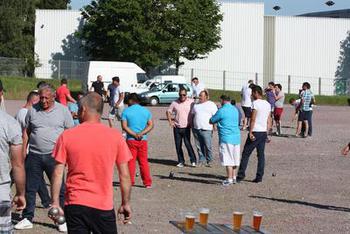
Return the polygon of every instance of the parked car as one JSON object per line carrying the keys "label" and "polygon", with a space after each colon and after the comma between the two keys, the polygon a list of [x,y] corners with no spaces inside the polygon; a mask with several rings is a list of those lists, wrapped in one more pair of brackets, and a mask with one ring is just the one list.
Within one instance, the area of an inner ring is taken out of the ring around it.
{"label": "parked car", "polygon": [[141,86],[136,89],[136,93],[140,94],[141,93],[146,92],[150,90],[154,87],[162,83],[185,83],[187,82],[184,76],[178,75],[159,75],[157,76],[156,76],[151,79],[145,81]]}
{"label": "parked car", "polygon": [[144,92],[139,94],[141,99],[141,103],[144,104],[149,104],[153,106],[160,104],[168,104],[172,102],[177,99],[178,99],[179,95],[179,90],[184,87],[187,91],[188,95],[188,97],[192,97],[192,90],[191,85],[184,83],[162,83],[158,85],[157,85],[149,90],[151,91]]}

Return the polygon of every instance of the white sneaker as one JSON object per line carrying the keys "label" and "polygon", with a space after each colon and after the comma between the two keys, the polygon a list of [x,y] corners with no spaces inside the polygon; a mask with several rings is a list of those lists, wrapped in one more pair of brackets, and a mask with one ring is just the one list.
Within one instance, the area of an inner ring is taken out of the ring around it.
{"label": "white sneaker", "polygon": [[33,223],[31,222],[26,218],[23,219],[14,226],[15,229],[17,230],[32,229],[33,227]]}
{"label": "white sneaker", "polygon": [[61,232],[67,232],[67,226],[65,222],[64,224],[58,225],[58,231]]}
{"label": "white sneaker", "polygon": [[183,163],[179,163],[178,165],[177,163],[177,167],[182,168],[184,167],[184,164]]}
{"label": "white sneaker", "polygon": [[191,164],[192,167],[196,167],[196,163],[194,162],[192,163]]}

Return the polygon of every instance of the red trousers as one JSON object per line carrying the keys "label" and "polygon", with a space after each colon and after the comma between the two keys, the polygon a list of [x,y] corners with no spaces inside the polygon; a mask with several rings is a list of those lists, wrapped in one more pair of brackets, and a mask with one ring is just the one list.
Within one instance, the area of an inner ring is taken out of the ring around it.
{"label": "red trousers", "polygon": [[141,177],[143,181],[144,186],[150,186],[152,185],[152,181],[150,171],[148,160],[148,145],[147,141],[126,140],[130,151],[133,157],[132,160],[129,161],[128,165],[131,178],[132,185],[136,184],[135,183],[136,159],[137,160],[140,168],[140,171]]}

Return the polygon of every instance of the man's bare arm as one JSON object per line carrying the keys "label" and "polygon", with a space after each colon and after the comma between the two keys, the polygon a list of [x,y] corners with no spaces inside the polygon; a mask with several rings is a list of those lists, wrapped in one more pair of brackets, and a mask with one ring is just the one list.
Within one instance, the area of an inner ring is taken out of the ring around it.
{"label": "man's bare arm", "polygon": [[172,114],[168,111],[166,111],[166,115],[170,126],[173,127],[175,127],[174,121],[172,119]]}
{"label": "man's bare arm", "polygon": [[133,131],[128,127],[128,123],[127,120],[122,120],[121,122],[122,128],[126,133],[136,138],[136,133]]}
{"label": "man's bare arm", "polygon": [[16,194],[13,200],[13,203],[15,203],[17,207],[17,210],[22,210],[24,209],[26,205],[25,196],[25,182],[26,180],[25,175],[24,156],[22,152],[22,145],[11,145],[10,147],[11,161],[13,176],[16,188]]}
{"label": "man's bare arm", "polygon": [[58,207],[59,207],[59,196],[60,190],[62,183],[62,181],[64,170],[65,165],[60,163],[57,163],[57,161],[55,167],[51,180],[51,189],[52,205]]}
{"label": "man's bare arm", "polygon": [[253,130],[255,125],[257,112],[256,111],[254,108],[252,111],[252,115],[250,120],[250,124],[249,135],[252,136],[253,134]]}
{"label": "man's bare arm", "polygon": [[267,131],[269,132],[272,128],[272,120],[271,115],[268,116],[267,125]]}
{"label": "man's bare arm", "polygon": [[119,95],[119,99],[117,103],[116,102],[116,107],[118,107],[121,103],[122,102],[124,101],[125,94],[124,93],[120,93]]}
{"label": "man's bare arm", "polygon": [[149,120],[147,123],[147,125],[145,129],[142,130],[140,134],[142,135],[146,135],[147,134],[153,129],[154,125],[152,120]]}
{"label": "man's bare arm", "polygon": [[29,129],[25,128],[24,128],[22,132],[22,139],[23,143],[22,152],[23,158],[26,158],[28,145],[30,132]]}
{"label": "man's bare arm", "polygon": [[128,162],[117,165],[117,168],[119,173],[120,185],[122,201],[120,208],[118,210],[118,217],[121,221],[122,217],[120,216],[124,216],[123,222],[125,223],[129,223],[131,219],[132,213],[130,205],[131,189],[131,181],[129,172],[128,163],[126,163]]}
{"label": "man's bare arm", "polygon": [[69,94],[65,97],[67,97],[68,101],[75,103],[76,103],[76,100]]}

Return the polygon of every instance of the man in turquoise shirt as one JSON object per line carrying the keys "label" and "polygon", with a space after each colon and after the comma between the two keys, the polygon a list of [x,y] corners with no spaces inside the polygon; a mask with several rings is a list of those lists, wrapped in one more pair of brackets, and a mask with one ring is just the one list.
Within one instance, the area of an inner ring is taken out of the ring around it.
{"label": "man in turquoise shirt", "polygon": [[217,124],[219,132],[219,141],[220,147],[219,151],[221,164],[226,167],[227,175],[227,179],[223,181],[223,186],[228,186],[236,183],[236,169],[240,164],[240,158],[241,160],[240,151],[240,140],[239,119],[239,115],[238,111],[235,107],[231,105],[230,101],[231,101],[230,97],[225,95],[220,96],[222,106],[217,112],[210,120],[210,123]]}
{"label": "man in turquoise shirt", "polygon": [[129,162],[129,168],[131,179],[132,185],[136,184],[135,183],[136,159],[138,162],[140,167],[141,177],[143,181],[145,188],[151,188],[152,182],[150,170],[148,162],[148,151],[147,134],[152,130],[153,126],[152,116],[150,111],[144,107],[141,106],[139,96],[135,93],[133,93],[128,96],[128,103],[129,107],[124,110],[121,117],[122,125],[123,130],[127,133],[127,143],[131,153],[133,157]]}

